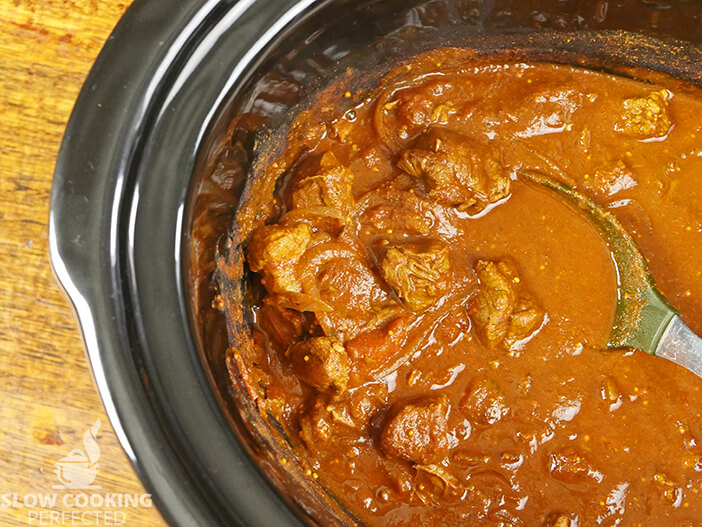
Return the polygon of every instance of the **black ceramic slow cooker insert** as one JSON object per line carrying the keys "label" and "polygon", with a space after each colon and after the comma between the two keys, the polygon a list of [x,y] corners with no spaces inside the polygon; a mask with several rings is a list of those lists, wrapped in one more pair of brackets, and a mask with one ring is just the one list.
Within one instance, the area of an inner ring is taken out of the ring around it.
{"label": "black ceramic slow cooker insert", "polygon": [[[136,0],[110,37],[84,86],[67,129],[57,164],[51,202],[50,243],[53,266],[78,315],[95,380],[117,435],[148,490],[169,524],[182,526],[237,525],[253,526],[342,525],[355,522],[323,489],[301,484],[292,469],[282,467],[263,436],[252,428],[245,401],[230,386],[222,354],[227,345],[222,323],[202,314],[208,304],[210,270],[205,264],[215,245],[198,245],[190,234],[203,220],[226,226],[254,164],[231,161],[228,172],[220,167],[233,132],[241,134],[253,160],[261,149],[276,150],[293,115],[313,101],[315,93],[347,75],[355,90],[371,85],[386,70],[417,53],[445,45],[474,47],[481,53],[516,50],[525,57],[599,67],[638,66],[659,70],[701,85],[702,6],[695,0],[510,0],[170,0]],[[255,114],[266,126],[233,130],[231,124],[245,114]]]}

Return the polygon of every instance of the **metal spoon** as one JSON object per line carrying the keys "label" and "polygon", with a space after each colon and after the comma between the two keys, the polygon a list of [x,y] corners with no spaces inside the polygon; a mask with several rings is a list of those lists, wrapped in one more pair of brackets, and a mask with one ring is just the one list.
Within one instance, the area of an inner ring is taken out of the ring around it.
{"label": "metal spoon", "polygon": [[658,290],[647,263],[636,242],[611,213],[584,195],[544,174],[528,171],[519,176],[525,180],[551,190],[579,210],[585,213],[604,237],[614,257],[619,279],[618,302],[614,325],[607,345],[609,349],[631,348],[638,349],[655,356],[663,357],[684,367],[702,378],[702,340],[682,320],[679,313]]}

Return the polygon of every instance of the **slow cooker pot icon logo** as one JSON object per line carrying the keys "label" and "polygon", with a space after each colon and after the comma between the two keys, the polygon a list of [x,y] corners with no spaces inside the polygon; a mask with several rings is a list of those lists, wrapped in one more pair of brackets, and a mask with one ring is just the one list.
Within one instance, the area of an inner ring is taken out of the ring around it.
{"label": "slow cooker pot icon logo", "polygon": [[54,485],[53,489],[98,489],[102,487],[98,485],[92,485],[96,478],[98,473],[98,462],[100,455],[100,450],[96,438],[101,422],[98,418],[91,428],[85,432],[83,439],[84,450],[75,449],[70,452],[69,455],[59,460],[55,465],[55,472],[61,485]]}

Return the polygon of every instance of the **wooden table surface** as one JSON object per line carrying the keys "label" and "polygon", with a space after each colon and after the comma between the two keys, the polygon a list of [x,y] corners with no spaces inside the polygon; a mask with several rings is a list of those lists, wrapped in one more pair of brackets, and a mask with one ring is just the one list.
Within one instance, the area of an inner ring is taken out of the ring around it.
{"label": "wooden table surface", "polygon": [[[78,92],[102,45],[130,2],[114,0],[0,0],[0,525],[115,525],[144,526],[165,525],[158,512],[145,497],[137,507],[95,502],[84,507],[76,495],[141,495],[145,492],[109,424],[90,373],[75,319],[51,272],[48,254],[47,229],[52,174],[62,135]],[[102,421],[95,437],[99,453],[99,471],[93,485],[100,485],[100,490],[57,490],[52,487],[59,484],[54,464],[77,448],[95,458],[97,451],[84,446],[84,435],[98,419]],[[57,495],[56,506],[33,505],[40,495]]]}

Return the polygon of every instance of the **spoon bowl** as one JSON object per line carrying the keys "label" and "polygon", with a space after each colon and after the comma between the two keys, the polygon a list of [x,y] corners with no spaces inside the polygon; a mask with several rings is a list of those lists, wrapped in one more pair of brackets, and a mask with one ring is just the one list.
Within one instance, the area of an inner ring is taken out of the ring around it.
{"label": "spoon bowl", "polygon": [[658,289],[647,262],[637,243],[611,212],[599,205],[590,198],[567,185],[539,172],[525,171],[519,175],[524,181],[547,189],[557,194],[571,206],[586,216],[598,230],[610,249],[617,269],[618,283],[618,298],[615,319],[607,345],[608,349],[634,348],[656,356],[662,356],[702,376],[702,340],[682,320],[679,313]]}

